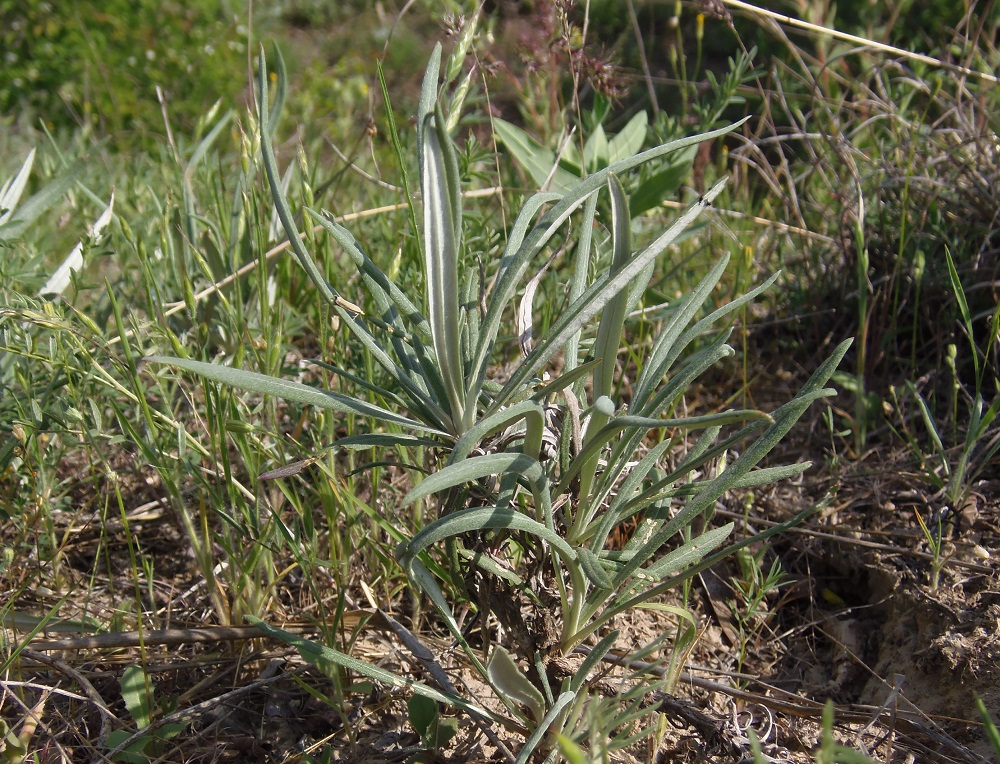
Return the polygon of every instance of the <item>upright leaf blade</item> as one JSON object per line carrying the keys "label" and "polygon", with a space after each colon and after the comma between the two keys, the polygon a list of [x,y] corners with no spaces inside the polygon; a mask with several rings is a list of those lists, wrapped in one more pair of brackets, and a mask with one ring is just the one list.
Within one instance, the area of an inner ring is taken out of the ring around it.
{"label": "upright leaf blade", "polygon": [[[0,223],[0,239],[10,240],[21,236],[28,227],[71,188],[76,181],[84,166],[84,160],[79,160],[63,173],[50,181],[40,190],[30,197],[17,207],[13,215],[6,215]],[[8,189],[7,194],[12,197],[13,185]]]}
{"label": "upright leaf blade", "polygon": [[36,150],[34,146],[29,152],[17,174],[3,183],[0,189],[0,226],[8,220],[18,203],[26,185],[33,165]]}
{"label": "upright leaf blade", "polygon": [[475,379],[482,379],[505,312],[516,291],[520,278],[532,260],[576,209],[605,184],[610,173],[621,174],[657,157],[728,134],[747,121],[748,117],[723,128],[668,143],[621,161],[595,173],[575,186],[545,214],[540,222],[523,241],[512,237],[503,257],[486,315],[481,328],[480,341],[471,368]]}
{"label": "upright leaf blade", "polygon": [[[617,355],[621,343],[628,298],[628,290],[622,290],[609,301],[602,312],[593,354],[598,361],[593,378],[594,398],[611,395]],[[612,254],[611,273],[615,274],[627,263],[632,253],[631,221],[627,198],[620,182],[613,173],[608,178],[612,215]]]}
{"label": "upright leaf blade", "polygon": [[422,157],[423,173],[421,180],[424,204],[424,250],[428,311],[432,339],[451,408],[451,417],[454,433],[459,434],[465,430],[465,400],[459,312],[458,247],[456,216],[453,206],[453,178],[448,167],[440,132],[433,123],[441,120],[429,115],[423,131]]}
{"label": "upright leaf blade", "polygon": [[153,689],[152,685],[147,683],[147,673],[139,666],[129,666],[124,670],[119,684],[123,700],[129,713],[139,729],[143,729],[149,726],[152,720],[152,697]]}
{"label": "upright leaf blade", "polygon": [[258,99],[259,106],[258,117],[260,121],[261,155],[275,207],[294,253],[314,284],[329,303],[348,314],[361,315],[364,311],[359,307],[345,300],[326,280],[304,246],[282,186],[281,178],[273,148],[271,136],[272,127],[268,106],[268,84],[265,53],[261,47],[258,64],[259,85],[260,91]]}
{"label": "upright leaf blade", "polygon": [[569,306],[552,328],[547,336],[538,343],[530,354],[513,374],[497,396],[492,408],[497,409],[506,403],[515,392],[562,348],[567,340],[571,337],[618,293],[625,289],[634,278],[693,222],[722,190],[726,182],[724,178],[687,210],[662,234],[618,271],[596,282],[573,304]]}
{"label": "upright leaf blade", "polygon": [[[52,275],[40,291],[38,295],[60,295],[70,283],[73,273],[77,272],[83,265],[83,243],[81,240],[74,248]],[[113,191],[107,207],[90,228],[89,237],[94,238],[100,236],[113,218],[114,196]]]}
{"label": "upright leaf blade", "polygon": [[[423,146],[425,138],[425,132],[428,117],[434,114],[435,106],[438,101],[438,93],[442,53],[442,47],[440,43],[436,43],[427,64],[422,82],[417,112],[417,140],[418,146]],[[423,174],[423,153],[417,157],[420,163],[420,173]]]}

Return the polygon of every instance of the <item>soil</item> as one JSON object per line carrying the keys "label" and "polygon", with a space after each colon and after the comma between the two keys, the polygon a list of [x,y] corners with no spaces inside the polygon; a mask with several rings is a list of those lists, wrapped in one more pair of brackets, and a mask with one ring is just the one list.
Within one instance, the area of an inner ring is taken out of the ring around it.
{"label": "soil", "polygon": [[[820,417],[795,429],[775,463],[811,457],[817,466],[799,483],[778,485],[754,495],[730,496],[716,511],[717,521],[734,519],[737,538],[788,518],[836,488],[831,501],[803,525],[780,535],[759,557],[764,572],[778,559],[786,578],[741,628],[730,609],[742,571],[732,558],[706,571],[695,581],[688,604],[697,617],[698,637],[671,692],[646,697],[664,712],[658,734],[616,754],[621,762],[750,762],[749,730],[761,737],[764,761],[811,762],[822,734],[823,703],[836,704],[835,738],[883,762],[978,762],[992,760],[975,707],[978,696],[994,719],[1000,718],[1000,590],[995,571],[1000,549],[1000,485],[994,465],[986,465],[962,507],[948,509],[907,453],[876,447],[855,461],[842,461],[824,447]],[[109,731],[130,726],[119,685],[125,667],[142,662],[167,706],[153,724],[179,723],[182,735],[151,741],[145,753],[161,761],[501,761],[503,744],[516,753],[517,739],[445,710],[443,718],[455,718],[459,731],[446,749],[433,754],[424,750],[407,720],[407,692],[341,672],[322,672],[286,646],[261,638],[250,626],[219,632],[204,583],[197,575],[173,516],[157,500],[156,480],[137,469],[121,484],[130,488],[130,525],[139,543],[164,560],[146,606],[169,631],[146,631],[138,648],[138,624],[119,623],[121,633],[92,638],[52,630],[37,633],[4,676],[5,682],[26,681],[53,694],[35,696],[43,761],[99,761],[110,747]],[[116,535],[79,515],[55,518],[74,539],[60,574],[66,583],[90,581],[95,600],[75,607],[44,591],[19,597],[17,612],[43,614],[58,604],[61,617],[115,612],[114,592],[130,590],[114,569],[128,571],[128,550]],[[349,594],[341,634],[324,636],[304,621],[288,625],[328,644],[351,644],[350,654],[426,682],[427,664],[417,660],[367,602],[360,580]],[[464,694],[487,706],[486,697],[443,634],[425,619],[414,623],[409,597],[402,597],[389,615],[412,628]],[[668,657],[677,620],[659,610],[640,610],[614,624],[625,634],[618,646],[624,654],[666,635]],[[933,555],[916,517],[940,521],[943,562],[936,588],[932,585]],[[610,695],[635,685],[621,669],[610,666],[594,687]],[[28,711],[8,688],[2,696],[3,716],[15,727]],[[112,564],[106,581],[92,581],[100,545]],[[290,584],[283,596],[291,602],[306,596]]]}

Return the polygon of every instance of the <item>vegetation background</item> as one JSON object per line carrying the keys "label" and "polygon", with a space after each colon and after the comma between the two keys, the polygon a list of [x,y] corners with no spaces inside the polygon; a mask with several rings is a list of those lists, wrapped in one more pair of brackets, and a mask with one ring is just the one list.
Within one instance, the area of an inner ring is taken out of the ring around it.
{"label": "vegetation background", "polygon": [[[0,2],[0,378],[0,700],[3,761],[371,760],[474,760],[485,756],[480,732],[465,717],[406,706],[410,696],[349,671],[311,664],[245,624],[250,615],[405,674],[418,672],[374,613],[387,613],[443,655],[451,654],[447,634],[408,585],[394,550],[429,520],[401,502],[430,458],[420,448],[323,450],[334,440],[366,432],[364,419],[282,402],[139,362],[154,352],[230,365],[340,390],[346,377],[302,362],[317,357],[377,386],[387,383],[370,354],[342,328],[291,256],[261,169],[253,84],[258,44],[278,46],[289,83],[274,135],[284,191],[295,204],[331,210],[396,284],[423,285],[404,185],[416,177],[416,116],[422,72],[436,41],[454,47],[470,3],[162,2]],[[734,263],[710,297],[715,308],[781,273],[775,287],[733,315],[734,355],[685,393],[691,414],[782,404],[845,337],[856,340],[835,378],[840,396],[813,408],[774,457],[816,463],[804,478],[773,488],[737,491],[715,511],[744,539],[833,494],[809,523],[703,572],[648,620],[629,625],[657,650],[632,655],[666,667],[693,663],[708,673],[672,689],[700,711],[669,726],[667,710],[623,736],[616,716],[591,718],[592,737],[576,737],[579,755],[665,762],[753,754],[747,724],[763,738],[769,759],[980,761],[993,754],[975,703],[1000,715],[998,450],[998,285],[1000,157],[1000,14],[994,2],[775,2],[762,9],[731,2],[547,1],[488,3],[465,66],[475,73],[458,142],[463,183],[483,193],[467,202],[465,239],[488,253],[505,237],[521,199],[547,179],[531,166],[565,147],[566,135],[621,134],[640,111],[649,117],[644,148],[750,117],[734,134],[701,144],[658,171],[646,197],[631,195],[636,240],[647,241],[723,176],[731,176],[712,217],[659,263],[626,332],[631,350],[618,358],[626,380],[670,304],[692,291],[712,262],[726,252]],[[364,301],[352,263],[325,233],[306,229],[305,240],[329,280],[350,300]],[[563,292],[542,282],[535,327],[554,324]],[[538,143],[495,142],[500,119]],[[265,481],[259,476],[303,460],[316,462]],[[838,705],[837,725],[821,716],[827,697]]]}

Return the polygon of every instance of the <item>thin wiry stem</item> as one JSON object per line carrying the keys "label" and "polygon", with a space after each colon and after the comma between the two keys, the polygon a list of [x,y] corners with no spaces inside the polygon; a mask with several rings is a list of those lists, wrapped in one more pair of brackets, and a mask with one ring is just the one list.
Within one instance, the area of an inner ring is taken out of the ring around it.
{"label": "thin wiry stem", "polygon": [[931,56],[902,49],[866,38],[808,22],[783,14],[778,13],[738,0],[721,0],[726,5],[756,15],[765,17],[790,26],[815,34],[828,36],[841,41],[860,45],[907,59],[946,69],[994,83],[1000,83],[1000,77],[974,70],[964,66],[953,64]]}

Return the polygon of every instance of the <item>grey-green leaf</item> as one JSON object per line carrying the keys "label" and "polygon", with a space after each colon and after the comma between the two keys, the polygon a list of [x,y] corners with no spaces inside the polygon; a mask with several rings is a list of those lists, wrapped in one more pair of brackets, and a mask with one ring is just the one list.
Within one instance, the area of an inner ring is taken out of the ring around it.
{"label": "grey-green leaf", "polygon": [[32,147],[16,175],[6,181],[0,189],[0,226],[7,221],[16,207],[25,188],[33,165],[36,150]]}
{"label": "grey-green leaf", "polygon": [[339,651],[269,625],[260,619],[253,616],[246,616],[246,620],[267,636],[295,647],[306,661],[313,665],[333,664],[393,687],[407,688],[411,691],[462,710],[484,720],[499,723],[510,728],[519,727],[513,721],[478,706],[459,696],[436,690],[420,682],[393,673],[364,661],[359,660]]}
{"label": "grey-green leaf", "polygon": [[528,708],[537,725],[541,722],[544,716],[544,699],[541,693],[527,678],[507,651],[501,646],[497,644],[493,648],[487,667],[488,675],[493,686],[503,695]]}
{"label": "grey-green leaf", "polygon": [[[410,491],[403,499],[403,506],[407,505],[432,494],[492,475],[496,475],[511,470],[518,472],[533,470],[538,462],[525,454],[513,453],[496,453],[459,461],[433,473]],[[542,476],[538,470],[538,477]]]}
{"label": "grey-green leaf", "polygon": [[[594,397],[611,395],[618,350],[622,341],[622,335],[628,299],[628,290],[624,289],[613,296],[604,307],[601,316],[594,348],[594,356],[600,362],[594,372],[593,383]],[[616,175],[610,173],[608,177],[612,214],[612,261],[609,273],[615,274],[625,266],[632,254],[631,223],[626,194]]]}
{"label": "grey-green leaf", "polygon": [[577,549],[577,556],[584,573],[587,577],[598,589],[609,590],[612,588],[613,584],[612,580],[604,569],[598,556],[590,549],[586,547],[581,547]]}
{"label": "grey-green leaf", "polygon": [[574,303],[569,306],[545,337],[541,339],[512,375],[494,402],[494,407],[499,408],[537,371],[563,348],[566,341],[572,336],[616,295],[627,287],[629,283],[641,273],[645,266],[671,244],[709,205],[722,190],[725,184],[724,179],[718,183],[697,202],[686,210],[666,231],[617,271],[599,280]]}
{"label": "grey-green leaf", "polygon": [[167,364],[196,373],[207,379],[237,388],[266,395],[272,395],[283,399],[349,414],[360,415],[413,430],[438,435],[445,435],[445,433],[377,406],[339,393],[323,390],[293,381],[210,363],[174,357],[154,355],[146,358],[144,362]]}
{"label": "grey-green leaf", "polygon": [[401,564],[405,565],[423,550],[449,537],[471,532],[495,529],[505,529],[527,532],[547,542],[568,562],[576,560],[576,554],[559,534],[523,513],[510,509],[500,509],[493,507],[478,507],[458,511],[440,518],[423,529],[408,543],[401,546],[397,554]]}
{"label": "grey-green leaf", "polygon": [[427,287],[428,313],[433,344],[449,400],[451,417],[455,433],[459,434],[465,430],[465,389],[461,348],[461,329],[459,319],[458,246],[456,212],[453,208],[455,180],[450,172],[442,140],[443,131],[437,128],[438,117],[428,116],[423,131],[422,160],[422,185],[424,209],[424,252]]}
{"label": "grey-green leaf", "polygon": [[[67,170],[49,182],[17,208],[15,214],[7,216],[0,225],[0,239],[13,239],[18,237],[43,213],[63,196],[76,181],[85,164],[80,160]],[[13,185],[8,190],[8,195],[12,196]]]}

